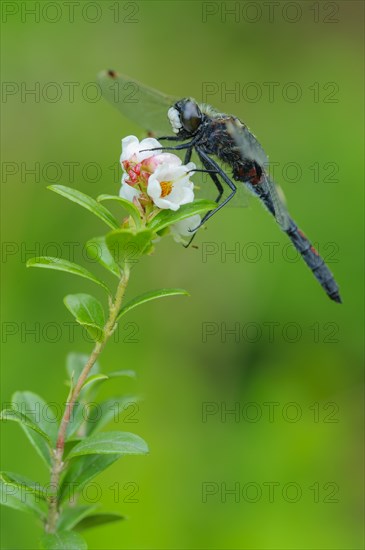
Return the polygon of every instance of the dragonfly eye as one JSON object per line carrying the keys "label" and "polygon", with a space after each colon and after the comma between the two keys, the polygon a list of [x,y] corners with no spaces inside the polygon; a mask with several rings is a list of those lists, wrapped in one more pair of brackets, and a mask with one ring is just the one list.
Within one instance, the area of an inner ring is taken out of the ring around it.
{"label": "dragonfly eye", "polygon": [[194,133],[198,128],[201,123],[202,119],[202,115],[200,110],[198,106],[194,101],[189,100],[185,100],[180,107],[181,109],[181,122],[185,130],[190,133]]}

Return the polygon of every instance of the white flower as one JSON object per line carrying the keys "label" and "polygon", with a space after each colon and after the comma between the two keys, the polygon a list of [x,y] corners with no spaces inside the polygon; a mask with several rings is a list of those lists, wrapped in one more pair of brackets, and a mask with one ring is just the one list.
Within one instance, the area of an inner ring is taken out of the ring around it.
{"label": "white flower", "polygon": [[201,221],[201,217],[197,214],[196,214],[188,218],[181,220],[174,224],[170,226],[170,230],[173,237],[176,242],[184,244],[188,241],[187,237],[191,238],[194,232],[193,230],[199,225]]}
{"label": "white flower", "polygon": [[158,165],[155,171],[149,178],[147,192],[157,206],[162,209],[170,209],[174,211],[178,210],[181,205],[194,201],[194,194],[193,189],[194,185],[189,178],[189,172],[197,167],[191,162],[186,165],[180,165],[169,163],[163,163]]}
{"label": "white flower", "polygon": [[156,170],[157,166],[161,164],[170,164],[180,166],[182,163],[181,159],[176,155],[169,153],[165,153],[167,152],[161,153],[157,152],[157,154],[152,157],[146,162],[143,163],[146,168],[152,172]]}
{"label": "white flower", "polygon": [[144,209],[148,201],[147,194],[156,206],[162,209],[178,210],[181,205],[194,201],[193,183],[189,180],[189,172],[197,167],[192,162],[185,166],[179,157],[173,154],[161,151],[161,144],[155,138],[146,138],[140,142],[136,136],[132,135],[122,139],[122,153],[120,159],[123,170],[122,185],[120,191],[120,196],[128,201],[137,203],[143,199]]}
{"label": "white flower", "polygon": [[122,179],[122,185],[119,194],[120,197],[133,203],[134,202],[134,198],[138,199],[138,198],[141,193],[139,190],[125,182],[128,178],[128,174],[124,173]]}
{"label": "white flower", "polygon": [[151,151],[149,150],[157,147],[160,148],[162,147],[160,143],[154,138],[145,138],[140,143],[136,136],[131,135],[122,139],[122,151],[120,159],[120,162],[129,161],[133,160],[134,162],[139,163],[148,158],[156,155],[160,154],[160,151]]}

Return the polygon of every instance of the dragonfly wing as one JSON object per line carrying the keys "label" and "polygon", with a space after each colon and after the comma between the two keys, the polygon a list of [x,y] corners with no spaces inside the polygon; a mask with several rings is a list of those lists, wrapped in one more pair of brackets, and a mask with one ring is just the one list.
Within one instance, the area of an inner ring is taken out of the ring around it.
{"label": "dragonfly wing", "polygon": [[262,171],[261,181],[253,187],[260,187],[260,192],[268,196],[271,200],[276,219],[284,231],[289,228],[290,219],[283,201],[279,196],[284,194],[281,189],[279,190],[277,186],[267,173],[269,161],[267,156],[257,139],[248,129],[248,128],[237,119],[227,121],[227,129],[234,141],[241,158],[245,161],[249,160],[254,161],[261,167]]}
{"label": "dragonfly wing", "polygon": [[247,126],[237,119],[230,118],[227,122],[227,127],[228,131],[236,143],[236,147],[243,159],[248,160],[254,160],[263,168],[267,167],[269,162],[268,158],[260,143],[259,142],[252,132],[250,132]]}
{"label": "dragonfly wing", "polygon": [[282,189],[278,187],[274,181],[264,172],[263,175],[264,179],[262,183],[258,184],[263,186],[270,196],[274,207],[275,215],[277,221],[283,230],[285,231],[289,228],[290,222],[289,215],[283,201],[280,197],[281,194],[284,200],[284,195]]}
{"label": "dragonfly wing", "polygon": [[125,116],[146,130],[161,135],[172,135],[172,129],[167,114],[168,109],[179,99],[167,95],[145,85],[126,75],[109,70],[99,73],[98,80],[101,90],[103,96],[111,103]]}

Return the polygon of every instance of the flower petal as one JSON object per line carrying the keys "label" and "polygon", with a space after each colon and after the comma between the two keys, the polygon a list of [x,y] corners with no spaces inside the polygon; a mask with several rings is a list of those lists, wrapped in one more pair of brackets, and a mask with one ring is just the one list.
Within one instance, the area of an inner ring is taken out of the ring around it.
{"label": "flower petal", "polygon": [[[179,209],[180,205],[185,204],[194,200],[193,184],[190,180],[186,166],[177,164],[163,163],[158,166],[153,174],[150,176],[147,188],[147,192],[157,206],[162,209],[170,209],[175,211]],[[172,190],[166,195],[166,185],[163,185],[163,182],[169,182]],[[165,192],[162,198],[163,188]]]}
{"label": "flower petal", "polygon": [[160,154],[159,150],[155,151],[150,151],[150,149],[158,148],[162,147],[160,143],[154,138],[145,138],[140,142],[136,136],[131,135],[122,139],[122,152],[120,158],[120,162],[129,161],[133,160],[134,162],[139,163],[148,158]]}
{"label": "flower petal", "polygon": [[126,183],[122,183],[122,184],[119,195],[120,197],[125,199],[133,203],[134,202],[134,198],[138,198],[141,193],[138,190],[131,186]]}
{"label": "flower petal", "polygon": [[196,228],[200,224],[201,220],[200,215],[196,214],[188,218],[181,220],[174,224],[170,226],[170,230],[173,237],[176,242],[185,244],[188,238],[192,237],[192,230]]}
{"label": "flower petal", "polygon": [[145,138],[139,143],[139,147],[137,155],[137,162],[139,163],[143,161],[143,160],[156,155],[160,154],[160,151],[150,151],[150,149],[159,148],[163,147],[162,146],[155,138]]}
{"label": "flower petal", "polygon": [[123,161],[130,160],[132,156],[138,152],[139,145],[139,141],[137,137],[133,135],[131,135],[122,139],[122,152],[120,158],[120,162],[122,163]]}

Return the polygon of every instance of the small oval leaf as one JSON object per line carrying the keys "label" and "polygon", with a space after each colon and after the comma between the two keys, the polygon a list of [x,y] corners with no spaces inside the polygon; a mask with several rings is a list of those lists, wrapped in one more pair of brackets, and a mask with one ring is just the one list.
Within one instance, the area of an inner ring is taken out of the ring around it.
{"label": "small oval leaf", "polygon": [[121,456],[123,455],[136,454],[148,454],[148,447],[145,441],[140,437],[134,434],[127,432],[105,432],[85,438],[73,448],[68,456],[68,460],[77,456],[93,454],[117,454]]}
{"label": "small oval leaf", "polygon": [[85,404],[80,395],[79,400],[75,402],[72,413],[71,418],[67,426],[66,435],[66,439],[67,443],[70,439],[73,439],[80,429],[82,425],[85,421],[84,417],[85,411]]}
{"label": "small oval leaf", "polygon": [[[66,437],[67,441],[77,433],[81,426],[85,421],[84,414],[85,416],[86,399],[90,397],[90,391],[92,391],[92,386],[82,389],[73,409],[70,421],[67,427]],[[68,354],[67,358],[66,367],[67,372],[70,378],[70,380],[72,376],[74,381],[78,379],[82,371],[89,359],[89,355],[73,352]],[[92,377],[98,374],[100,369],[98,361],[96,362],[92,368],[86,380],[86,382]]]}
{"label": "small oval leaf", "polygon": [[43,521],[46,516],[46,507],[44,501],[37,495],[30,491],[24,490],[24,487],[17,486],[12,483],[8,483],[0,479],[0,504],[20,511],[34,514]]}
{"label": "small oval leaf", "polygon": [[149,253],[152,248],[153,233],[146,229],[136,232],[125,229],[119,229],[106,235],[106,244],[112,256],[118,265],[132,264],[137,262],[142,255]]}
{"label": "small oval leaf", "polygon": [[15,391],[11,398],[12,408],[19,411],[40,427],[49,437],[54,445],[56,442],[58,431],[58,421],[56,413],[48,405],[43,398],[33,392],[27,391]]}
{"label": "small oval leaf", "polygon": [[40,542],[40,548],[43,550],[87,550],[87,546],[86,542],[79,534],[72,531],[59,531],[55,533],[44,534]]}
{"label": "small oval leaf", "polygon": [[103,381],[108,379],[110,377],[106,375],[100,373],[88,377],[85,381],[82,386],[82,388],[84,388],[89,385],[99,381]]}
{"label": "small oval leaf", "polygon": [[185,295],[189,296],[189,294],[185,289],[162,289],[154,291],[147,292],[135,298],[125,305],[120,311],[118,315],[117,319],[119,319],[128,312],[138,306],[142,304],[159,298],[171,296],[176,295]]}
{"label": "small oval leaf", "polygon": [[[43,430],[49,436],[53,447],[56,441],[58,429],[58,421],[57,416],[43,399],[41,396],[29,391],[16,391],[11,398],[12,408],[22,413]],[[40,435],[32,429],[21,423],[20,425],[32,445],[48,467],[51,465],[51,461],[50,448],[46,440]]]}
{"label": "small oval leaf", "polygon": [[[117,396],[105,400],[98,404],[98,413],[95,418],[91,415],[87,418],[86,425],[86,432],[88,436],[93,433],[100,430],[111,421],[115,423],[118,422],[123,413],[127,413],[126,416],[131,422],[133,416],[139,409],[138,403],[142,400],[137,396]],[[128,409],[132,409],[129,412]]]}
{"label": "small oval leaf", "polygon": [[179,221],[197,214],[213,210],[217,207],[216,202],[200,199],[182,206],[177,211],[167,210],[162,210],[147,224],[147,228],[155,232],[159,231],[166,227]]}
{"label": "small oval leaf", "polygon": [[44,488],[41,484],[30,479],[15,473],[7,471],[2,471],[0,474],[0,478],[5,484],[12,485],[16,487],[25,493],[32,493],[40,498],[44,500],[52,494],[49,486]]}
{"label": "small oval leaf", "polygon": [[[71,378],[73,374],[75,380],[78,379],[82,371],[89,359],[89,355],[75,352],[71,352],[67,355],[66,362],[66,370],[69,377]],[[95,363],[90,372],[90,374],[96,374],[100,371],[100,367],[98,362]]]}
{"label": "small oval leaf", "polygon": [[119,203],[132,217],[135,223],[137,228],[141,227],[141,216],[139,211],[137,207],[131,202],[118,196],[105,194],[101,195],[97,197],[97,202],[108,201],[115,201]]}
{"label": "small oval leaf", "polygon": [[51,441],[49,437],[38,425],[34,423],[25,415],[13,409],[6,409],[0,412],[0,420],[4,421],[8,420],[17,422],[23,426],[32,430],[36,432],[40,435],[46,440],[48,444],[51,444]]}
{"label": "small oval leaf", "polygon": [[96,455],[87,455],[74,458],[70,464],[61,483],[60,494],[60,499],[63,500],[73,498],[75,492],[79,492],[88,482],[120,458],[121,454],[101,455],[94,454]]}
{"label": "small oval leaf", "polygon": [[74,316],[78,323],[87,328],[92,338],[97,341],[102,341],[104,334],[103,329],[105,322],[104,310],[100,302],[92,296],[88,294],[78,293],[80,294],[71,294],[64,297],[64,302],[66,307]]}
{"label": "small oval leaf", "polygon": [[120,225],[108,209],[106,209],[103,205],[99,204],[96,200],[89,196],[75,189],[71,188],[61,185],[52,185],[47,188],[74,202],[93,213],[95,215],[110,227],[114,229],[118,228]]}
{"label": "small oval leaf", "polygon": [[29,259],[26,264],[27,267],[34,267],[50,269],[67,272],[90,280],[102,287],[110,294],[110,292],[106,284],[90,272],[81,266],[67,260],[62,259],[54,257],[42,256],[44,257],[37,257]]}
{"label": "small oval leaf", "polygon": [[92,506],[78,506],[65,508],[62,512],[58,520],[57,524],[57,528],[62,531],[62,530],[67,531],[73,529],[82,519],[91,514],[98,508],[98,505],[94,505]]}
{"label": "small oval leaf", "polygon": [[85,516],[75,527],[76,531],[81,531],[95,527],[96,527],[110,523],[113,523],[117,521],[121,521],[126,519],[126,517],[116,513],[96,513],[98,514],[93,514]]}
{"label": "small oval leaf", "polygon": [[107,247],[104,236],[100,237],[97,237],[90,240],[86,243],[86,248],[88,255],[90,259],[98,261],[102,266],[112,273],[117,277],[120,278],[120,269],[114,260]]}
{"label": "small oval leaf", "polygon": [[137,376],[135,371],[131,370],[121,370],[117,371],[113,371],[107,374],[109,378],[120,377],[126,377],[135,379]]}

